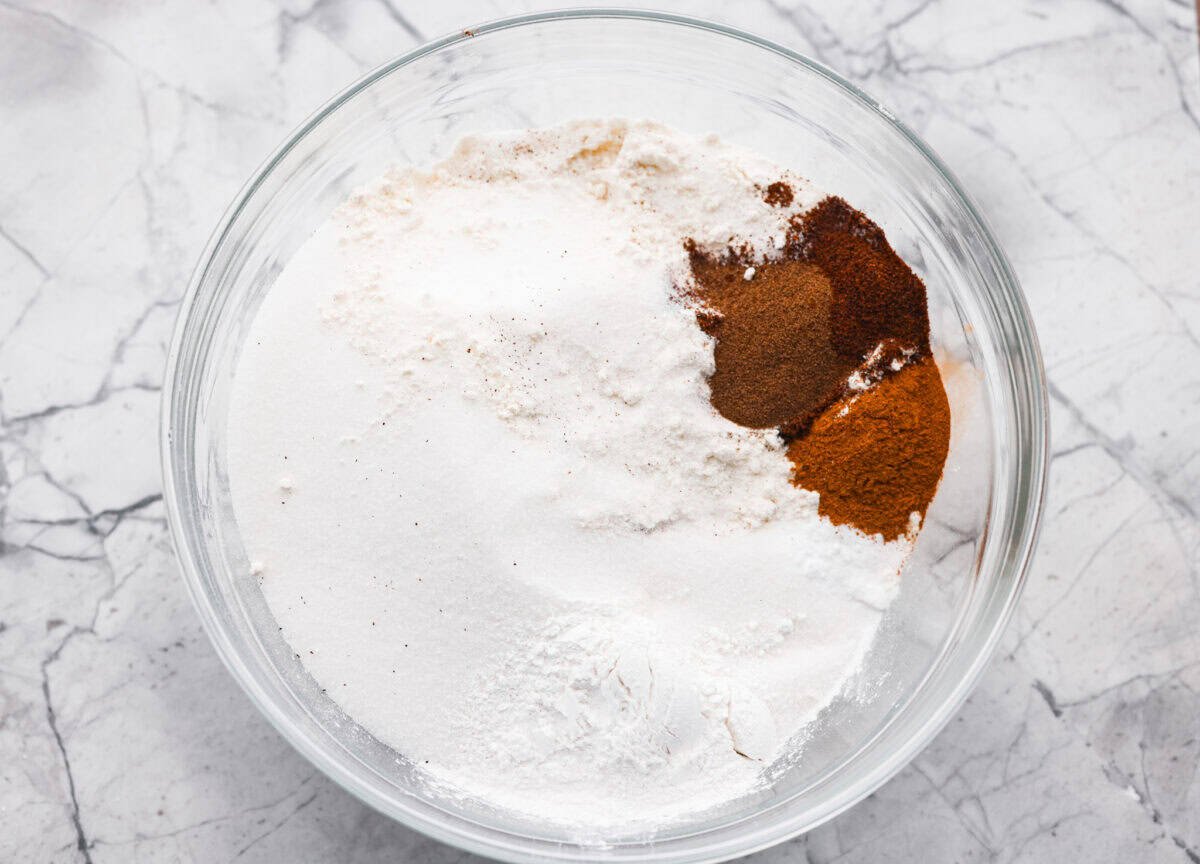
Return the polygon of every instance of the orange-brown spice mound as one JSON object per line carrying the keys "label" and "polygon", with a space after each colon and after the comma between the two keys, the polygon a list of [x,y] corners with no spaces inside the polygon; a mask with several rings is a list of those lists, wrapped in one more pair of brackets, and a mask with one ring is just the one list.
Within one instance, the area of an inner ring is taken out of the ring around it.
{"label": "orange-brown spice mound", "polygon": [[836,524],[848,524],[867,534],[881,534],[886,541],[906,534],[911,513],[924,514],[938,486],[949,447],[950,409],[938,369],[932,358],[925,357],[882,379],[876,386],[828,407],[811,425],[807,433],[789,443],[788,455],[793,464],[793,483],[820,493],[819,512]]}

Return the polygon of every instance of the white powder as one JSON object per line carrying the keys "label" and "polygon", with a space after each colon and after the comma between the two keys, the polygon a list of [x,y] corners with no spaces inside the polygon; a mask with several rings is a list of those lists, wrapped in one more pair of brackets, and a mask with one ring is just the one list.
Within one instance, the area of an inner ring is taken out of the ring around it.
{"label": "white powder", "polygon": [[[449,159],[429,170],[397,169],[351,199],[293,258],[262,304],[239,362],[229,420],[229,474],[241,536],[283,633],[320,685],[358,722],[448,788],[545,819],[595,827],[685,816],[748,792],[855,672],[895,591],[907,545],[866,538],[818,518],[816,496],[790,486],[788,461],[773,433],[736,427],[710,408],[705,376],[713,370],[712,343],[674,293],[687,268],[683,237],[712,249],[746,239],[762,254],[781,244],[787,219],[819,197],[803,181],[750,154],[646,123],[586,122],[550,130],[464,140]],[[769,207],[757,188],[783,176],[797,192],[791,208]]]}

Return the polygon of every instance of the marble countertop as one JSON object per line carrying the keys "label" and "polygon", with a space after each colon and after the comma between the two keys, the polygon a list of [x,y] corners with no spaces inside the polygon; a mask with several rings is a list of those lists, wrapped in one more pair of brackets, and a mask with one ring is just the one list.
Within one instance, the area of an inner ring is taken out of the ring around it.
{"label": "marble countertop", "polygon": [[[531,7],[516,0],[419,2],[399,0],[264,0],[119,4],[58,0],[0,0],[0,776],[0,860],[28,862],[450,862],[469,858],[377,815],[320,775],[263,721],[216,658],[183,591],[163,520],[156,439],[159,387],[171,325],[188,275],[213,226],[245,177],[299,120],[362,72],[432,36]],[[1024,600],[989,671],[959,716],[905,771],[866,801],[820,829],[755,857],[762,864],[997,860],[1200,861],[1200,85],[1195,9],[1190,0],[1014,0],[854,0],[847,2],[664,0],[657,5],[749,28],[823,60],[877,96],[937,148],[986,212],[1022,281],[1040,331],[1050,381],[1054,452],[1044,530]]]}

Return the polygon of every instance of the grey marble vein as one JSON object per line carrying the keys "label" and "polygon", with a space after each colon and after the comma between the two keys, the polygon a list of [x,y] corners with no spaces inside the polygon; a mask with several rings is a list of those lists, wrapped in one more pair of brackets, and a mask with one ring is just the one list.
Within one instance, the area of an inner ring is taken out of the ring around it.
{"label": "grey marble vein", "polygon": [[[361,73],[432,36],[537,6],[522,1],[272,0],[119,6],[54,0],[0,0],[0,473],[0,860],[52,862],[461,861],[471,857],[421,837],[358,804],[291,750],[254,710],[215,658],[179,582],[163,519],[155,441],[158,391],[172,323],[190,268],[235,189],[293,125]],[[937,148],[986,212],[1025,287],[1045,349],[1055,438],[1044,533],[1026,596],[994,662],[965,708],[923,754],[867,801],[811,834],[755,856],[761,862],[1017,861],[1062,860],[1200,862],[1200,195],[1200,65],[1194,5],[1186,0],[1026,0],[990,5],[964,0],[749,0],[661,0],[655,5],[752,29],[827,62],[879,97]]]}

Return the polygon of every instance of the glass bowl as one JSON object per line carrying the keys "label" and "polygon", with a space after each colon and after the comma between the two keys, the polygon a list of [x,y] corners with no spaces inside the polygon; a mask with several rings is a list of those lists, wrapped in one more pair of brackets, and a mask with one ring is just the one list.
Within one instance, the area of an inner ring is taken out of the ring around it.
{"label": "glass bowl", "polygon": [[[362,801],[433,838],[510,861],[593,860],[711,861],[748,853],[813,828],[871,793],[913,757],[955,713],[986,663],[1019,596],[1036,533],[1045,475],[1047,436],[1045,390],[1035,335],[1013,274],[978,213],[939,159],[875,101],[818,63],[762,39],[715,24],[668,15],[608,10],[584,10],[510,18],[431,43],[369,74],[318,111],[254,175],[216,230],[185,296],[166,372],[162,420],[165,502],[185,581],[216,649],[255,704],[301,753]],[[901,590],[857,679],[819,718],[799,758],[776,766],[769,788],[692,819],[665,825],[629,824],[587,834],[437,793],[402,755],[378,742],[323,695],[278,634],[249,566],[233,519],[225,468],[225,425],[232,375],[256,307],[291,254],[352,190],[394,163],[433,161],[467,133],[550,125],[578,117],[650,118],[692,133],[714,132],[795,170],[871,215],[927,285],[935,351],[955,413],[952,449],[945,476],[902,580]]]}

